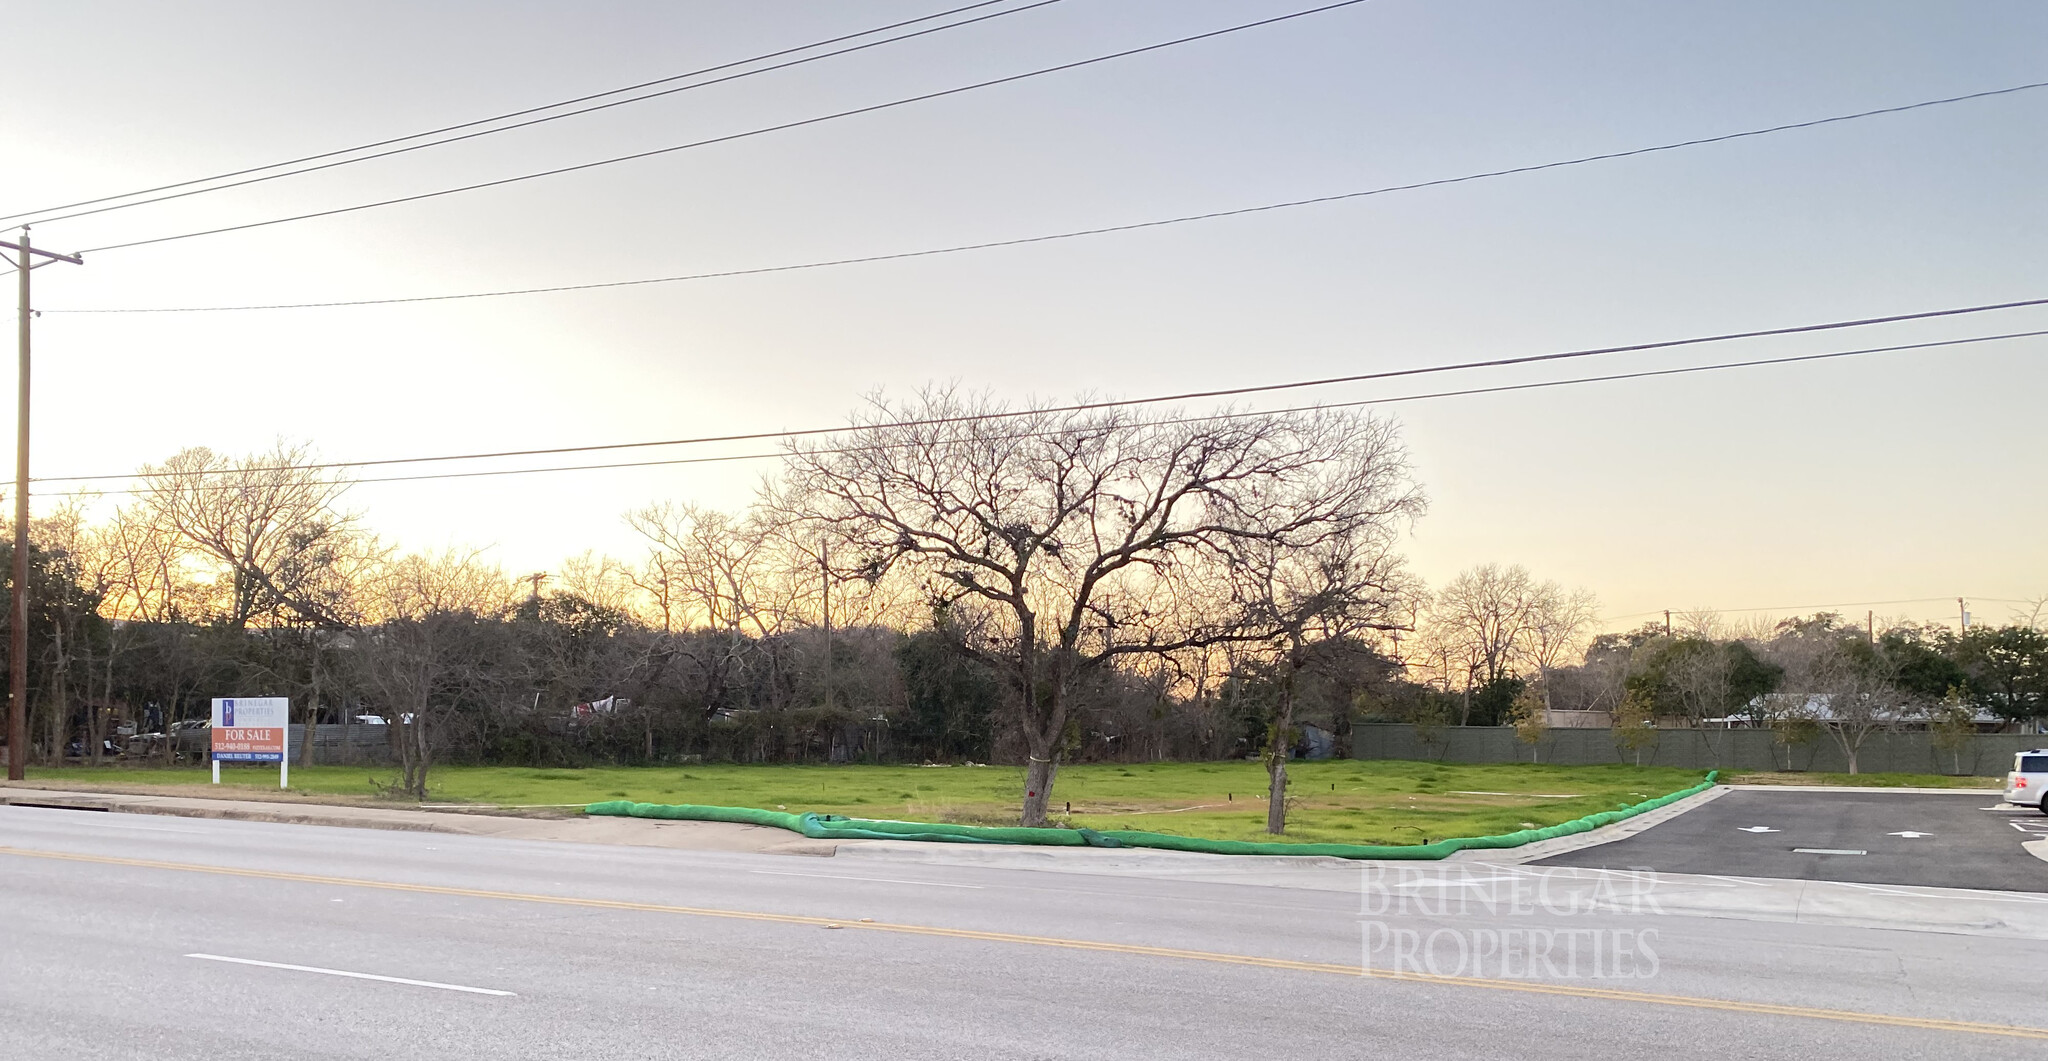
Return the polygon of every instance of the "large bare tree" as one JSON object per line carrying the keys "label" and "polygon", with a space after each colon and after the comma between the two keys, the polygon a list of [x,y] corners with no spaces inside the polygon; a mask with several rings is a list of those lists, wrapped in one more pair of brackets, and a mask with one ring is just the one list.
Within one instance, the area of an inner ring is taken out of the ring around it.
{"label": "large bare tree", "polygon": [[304,697],[305,736],[301,751],[310,762],[320,709],[323,632],[358,629],[376,613],[375,584],[382,574],[390,551],[362,528],[358,515],[338,507],[348,482],[316,464],[306,446],[279,442],[271,450],[235,459],[204,448],[186,449],[159,466],[145,466],[140,474],[144,487],[136,502],[149,524],[173,529],[215,576],[214,617],[237,633],[253,626],[301,629],[310,696]]}
{"label": "large bare tree", "polygon": [[1406,520],[1422,507],[1391,423],[1346,411],[1242,415],[1178,422],[1146,422],[1127,410],[1014,409],[947,390],[929,390],[908,403],[874,400],[836,443],[792,445],[774,507],[784,516],[840,538],[834,557],[875,577],[907,566],[925,579],[935,602],[949,606],[966,650],[1005,674],[1028,758],[1021,821],[1043,825],[1060,757],[1068,749],[1073,694],[1093,673],[1117,663],[1228,642],[1269,640],[1274,630],[1212,608],[1216,567],[1227,563],[1232,548],[1258,542],[1282,550],[1315,549],[1368,523]]}
{"label": "large bare tree", "polygon": [[1587,636],[1597,619],[1597,598],[1587,590],[1567,592],[1554,582],[1546,582],[1538,586],[1531,602],[1523,633],[1522,656],[1536,671],[1545,716],[1553,709],[1549,678],[1551,671],[1567,663],[1584,652]]}
{"label": "large bare tree", "polygon": [[1468,689],[1473,682],[1483,685],[1533,670],[1540,681],[1580,649],[1594,620],[1597,604],[1586,591],[1567,592],[1555,581],[1537,581],[1524,566],[1488,563],[1463,571],[1440,589],[1430,603],[1428,639],[1446,660],[1465,659]]}
{"label": "large bare tree", "polygon": [[1435,593],[1429,618],[1455,656],[1461,653],[1473,661],[1479,682],[1487,683],[1512,674],[1525,643],[1534,614],[1538,585],[1524,566],[1487,563],[1460,573]]}
{"label": "large bare tree", "polygon": [[[1267,646],[1274,679],[1274,702],[1269,715],[1265,759],[1269,777],[1267,833],[1284,834],[1287,814],[1288,762],[1299,680],[1320,655],[1362,646],[1365,638],[1401,627],[1399,608],[1410,586],[1395,550],[1395,523],[1386,519],[1367,519],[1314,545],[1294,548],[1266,538],[1253,538],[1228,549],[1230,578],[1246,627],[1272,632]],[[1382,475],[1399,475],[1396,461],[1366,462]]]}
{"label": "large bare tree", "polygon": [[358,517],[337,507],[347,482],[314,465],[305,447],[280,443],[269,451],[236,459],[202,448],[184,450],[163,464],[142,469],[144,488],[138,500],[153,522],[173,529],[218,572],[216,616],[233,630],[279,619],[334,627],[353,625],[362,617],[361,583],[383,560],[384,553],[359,525]]}

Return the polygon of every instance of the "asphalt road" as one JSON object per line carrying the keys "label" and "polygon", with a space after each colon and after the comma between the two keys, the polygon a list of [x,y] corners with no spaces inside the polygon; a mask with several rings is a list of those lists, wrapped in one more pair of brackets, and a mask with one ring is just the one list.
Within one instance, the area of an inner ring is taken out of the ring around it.
{"label": "asphalt road", "polygon": [[1661,872],[2036,892],[2048,891],[2048,864],[2022,849],[2021,844],[2048,835],[2048,818],[2033,809],[1998,809],[1999,797],[1982,793],[1937,793],[1816,792],[1788,789],[1739,789],[1629,838],[1537,861],[1535,865],[1651,869]]}
{"label": "asphalt road", "polygon": [[[2040,941],[1629,913],[1580,914],[1538,900],[1525,909],[1423,901],[1396,880],[1362,877],[1359,893],[1032,870],[655,849],[0,807],[0,1051],[18,1058],[553,1058],[1475,1058],[2005,1058],[2040,1050],[2048,1030],[2017,1038],[1997,1026],[2048,1026],[2040,983],[2012,972],[2040,969]],[[1373,931],[1435,941],[1441,979],[1358,976],[1362,956],[1382,971],[1402,961],[1394,946],[1362,947]],[[1452,947],[1482,948],[1489,936],[1509,952],[1524,939],[1522,968],[1465,964]],[[1610,890],[1625,877],[1552,870]]]}

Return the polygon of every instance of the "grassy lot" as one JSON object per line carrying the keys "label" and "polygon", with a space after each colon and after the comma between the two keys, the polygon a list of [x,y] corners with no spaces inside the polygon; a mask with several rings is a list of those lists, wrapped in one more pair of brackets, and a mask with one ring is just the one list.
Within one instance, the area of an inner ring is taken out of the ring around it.
{"label": "grassy lot", "polygon": [[[510,806],[575,804],[614,799],[826,812],[860,817],[984,824],[1015,824],[1023,771],[1017,767],[807,766],[692,765],[688,766],[563,769],[507,767],[445,767],[434,770],[432,788],[437,801]],[[1617,765],[1570,767],[1528,764],[1473,765],[1424,762],[1336,760],[1293,764],[1289,841],[1410,844],[1456,836],[1490,835],[1558,823],[1675,791],[1700,782],[1703,772]],[[1134,829],[1218,839],[1263,839],[1265,770],[1254,761],[1078,766],[1062,768],[1054,788],[1056,817],[1065,823],[1099,829]],[[31,770],[31,782],[85,785],[216,795],[203,768],[47,768]],[[388,768],[313,767],[291,771],[294,792],[331,797],[370,799]],[[274,768],[225,768],[222,786],[255,796],[277,792]]]}

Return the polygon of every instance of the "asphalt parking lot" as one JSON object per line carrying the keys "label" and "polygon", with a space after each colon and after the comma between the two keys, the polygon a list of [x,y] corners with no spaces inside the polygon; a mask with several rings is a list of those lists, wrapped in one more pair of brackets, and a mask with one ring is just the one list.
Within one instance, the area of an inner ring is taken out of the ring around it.
{"label": "asphalt parking lot", "polygon": [[1788,789],[1737,789],[1632,837],[1536,861],[1536,865],[1655,870],[1662,872],[1996,890],[2048,892],[2048,863],[2022,849],[2023,842],[2048,838],[2048,818],[2035,809],[2001,809],[1998,795],[1982,793],[1823,792]]}

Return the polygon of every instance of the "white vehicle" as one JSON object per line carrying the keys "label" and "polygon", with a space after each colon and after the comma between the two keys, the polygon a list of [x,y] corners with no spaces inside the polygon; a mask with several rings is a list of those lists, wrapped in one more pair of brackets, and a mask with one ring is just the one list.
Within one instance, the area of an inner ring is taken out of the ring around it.
{"label": "white vehicle", "polygon": [[2009,774],[2004,800],[2010,804],[2036,807],[2048,814],[2048,749],[2036,749],[2017,753],[2013,771]]}

